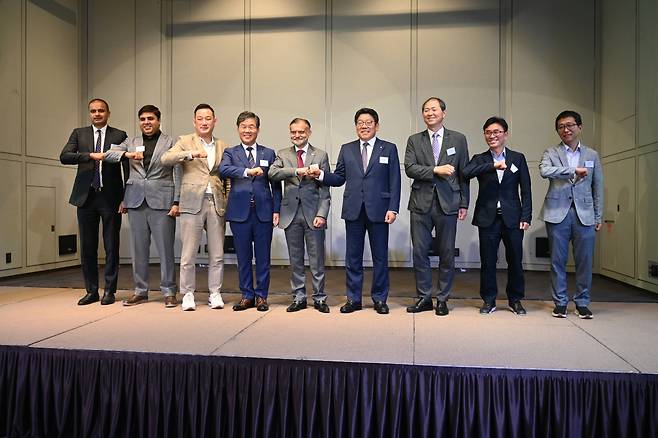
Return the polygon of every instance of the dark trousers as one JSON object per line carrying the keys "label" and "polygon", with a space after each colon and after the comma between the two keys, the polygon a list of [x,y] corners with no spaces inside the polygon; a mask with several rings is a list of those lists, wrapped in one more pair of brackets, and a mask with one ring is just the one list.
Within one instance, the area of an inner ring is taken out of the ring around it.
{"label": "dark trousers", "polygon": [[387,301],[389,289],[388,254],[388,243],[389,225],[384,222],[373,222],[367,216],[364,205],[362,205],[359,217],[354,221],[345,220],[346,236],[346,277],[347,299],[356,302],[362,302],[363,270],[363,255],[366,231],[368,235],[373,261],[373,278],[371,292],[372,301]]}
{"label": "dark trousers", "polygon": [[522,245],[524,231],[517,227],[511,228],[506,227],[500,215],[496,215],[494,222],[489,227],[478,227],[480,247],[481,268],[480,273],[480,295],[485,302],[494,302],[497,296],[496,267],[498,249],[502,238],[505,249],[508,273],[506,291],[509,303],[520,300],[524,297],[525,284],[522,263],[523,250]]}
{"label": "dark trousers", "polygon": [[106,257],[104,272],[104,288],[105,292],[115,293],[117,287],[119,260],[119,240],[121,224],[121,214],[117,213],[118,209],[118,204],[101,191],[97,192],[91,190],[83,206],[77,208],[77,216],[80,236],[81,254],[81,261],[86,291],[90,293],[98,293],[99,288],[98,265],[99,224],[102,220],[102,229],[103,241]]}
{"label": "dark trousers", "polygon": [[[270,284],[270,254],[273,229],[273,221],[261,222],[258,218],[255,207],[251,207],[249,215],[246,221],[242,222],[231,221],[230,224],[234,239],[239,273],[239,285],[243,298],[254,299],[255,296],[267,298]],[[252,266],[252,261],[255,255],[256,278],[255,287]]]}

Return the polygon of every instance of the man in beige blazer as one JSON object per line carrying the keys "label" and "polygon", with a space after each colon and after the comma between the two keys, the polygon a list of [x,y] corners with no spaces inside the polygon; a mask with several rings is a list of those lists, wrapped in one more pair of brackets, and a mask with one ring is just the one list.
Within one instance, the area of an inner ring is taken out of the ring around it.
{"label": "man in beige blazer", "polygon": [[179,137],[174,146],[162,156],[162,163],[171,166],[181,163],[183,168],[179,205],[182,248],[180,262],[180,290],[183,295],[182,310],[195,310],[196,306],[194,300],[196,255],[204,228],[206,231],[209,257],[208,264],[208,284],[210,293],[208,304],[213,309],[225,307],[221,295],[221,290],[223,279],[223,266],[226,200],[230,189],[230,182],[221,180],[219,174],[219,166],[226,144],[212,135],[217,120],[213,109],[210,105],[203,103],[195,107],[193,124],[195,128],[195,133]]}

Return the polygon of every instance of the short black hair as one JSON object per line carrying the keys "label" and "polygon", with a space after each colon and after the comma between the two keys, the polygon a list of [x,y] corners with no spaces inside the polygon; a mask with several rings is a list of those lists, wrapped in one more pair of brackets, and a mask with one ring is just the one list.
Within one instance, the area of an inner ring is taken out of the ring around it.
{"label": "short black hair", "polygon": [[209,104],[205,103],[201,103],[196,106],[194,110],[194,115],[196,116],[197,111],[204,109],[209,109],[212,113],[214,117],[215,114],[214,110]]}
{"label": "short black hair", "polygon": [[144,113],[152,113],[156,116],[159,121],[161,117],[161,113],[158,107],[154,106],[156,105],[147,104],[140,108],[138,112],[138,119]]}
{"label": "short black hair", "polygon": [[509,130],[508,124],[504,118],[496,116],[492,116],[486,120],[483,126],[483,131],[487,129],[490,125],[494,124],[498,124],[502,126],[505,133]]}
{"label": "short black hair", "polygon": [[97,102],[95,101],[101,102],[105,105],[106,109],[109,113],[109,110],[110,112],[109,105],[104,99],[100,98],[92,98],[88,103],[88,107],[92,104],[90,103]]}
{"label": "short black hair", "polygon": [[311,130],[311,126],[310,122],[306,119],[298,117],[296,117],[290,122],[289,127],[293,124],[295,123],[302,122],[306,124],[309,130],[310,128]]}
{"label": "short black hair", "polygon": [[555,127],[556,131],[558,128],[558,124],[559,120],[570,117],[573,117],[576,123],[579,127],[582,125],[582,118],[580,114],[575,111],[571,110],[567,110],[560,112],[557,116],[555,120]]}
{"label": "short black hair", "polygon": [[238,116],[236,122],[236,126],[238,126],[244,121],[251,118],[255,119],[256,123],[256,127],[259,128],[260,126],[260,119],[254,112],[248,111],[242,111]]}
{"label": "short black hair", "polygon": [[371,115],[377,125],[379,122],[379,118],[378,114],[374,109],[368,108],[361,108],[355,113],[354,120],[355,126],[360,115],[365,114]]}
{"label": "short black hair", "polygon": [[442,111],[445,111],[447,107],[446,104],[441,98],[432,96],[434,97],[430,97],[424,101],[421,107],[421,111],[424,111],[425,105],[429,102],[433,100],[437,100]]}

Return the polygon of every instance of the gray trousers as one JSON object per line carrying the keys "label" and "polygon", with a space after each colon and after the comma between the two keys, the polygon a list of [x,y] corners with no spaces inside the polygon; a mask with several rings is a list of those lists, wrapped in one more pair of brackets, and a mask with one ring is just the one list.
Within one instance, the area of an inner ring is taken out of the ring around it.
{"label": "gray trousers", "polygon": [[418,298],[431,299],[432,293],[432,276],[429,252],[433,241],[431,229],[435,228],[439,249],[439,270],[437,292],[438,301],[448,301],[454,277],[454,255],[457,221],[457,214],[447,215],[443,213],[436,196],[434,196],[430,213],[426,214],[411,213],[411,233],[413,249],[413,264],[415,275],[417,294]]}
{"label": "gray trousers", "polygon": [[214,201],[211,196],[206,196],[203,201],[201,210],[197,214],[182,213],[180,217],[181,237],[182,245],[180,263],[180,287],[181,293],[194,292],[196,288],[196,273],[195,268],[196,258],[203,230],[206,230],[208,249],[208,284],[210,293],[221,292],[223,280],[224,258],[225,217],[218,215],[215,209]]}
{"label": "gray trousers", "polygon": [[136,295],[143,296],[148,296],[149,286],[149,264],[151,237],[154,241],[160,260],[160,289],[165,296],[176,295],[176,289],[174,263],[174,245],[176,222],[174,218],[167,215],[168,210],[156,210],[149,208],[145,200],[140,207],[128,209],[128,215],[130,224],[133,274]]}
{"label": "gray trousers", "polygon": [[290,263],[290,281],[294,301],[301,301],[306,300],[305,273],[304,256],[305,246],[308,253],[309,265],[312,276],[313,300],[317,302],[326,300],[325,285],[325,229],[310,228],[305,219],[301,208],[298,208],[294,218],[290,225],[285,229],[285,233]]}

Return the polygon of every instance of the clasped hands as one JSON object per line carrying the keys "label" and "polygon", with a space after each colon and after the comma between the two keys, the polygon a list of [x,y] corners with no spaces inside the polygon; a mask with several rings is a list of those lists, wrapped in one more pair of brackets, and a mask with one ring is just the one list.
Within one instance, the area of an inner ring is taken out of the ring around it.
{"label": "clasped hands", "polygon": [[311,167],[307,167],[297,168],[296,171],[297,176],[302,177],[318,178],[321,174],[321,170],[316,166],[309,166]]}

